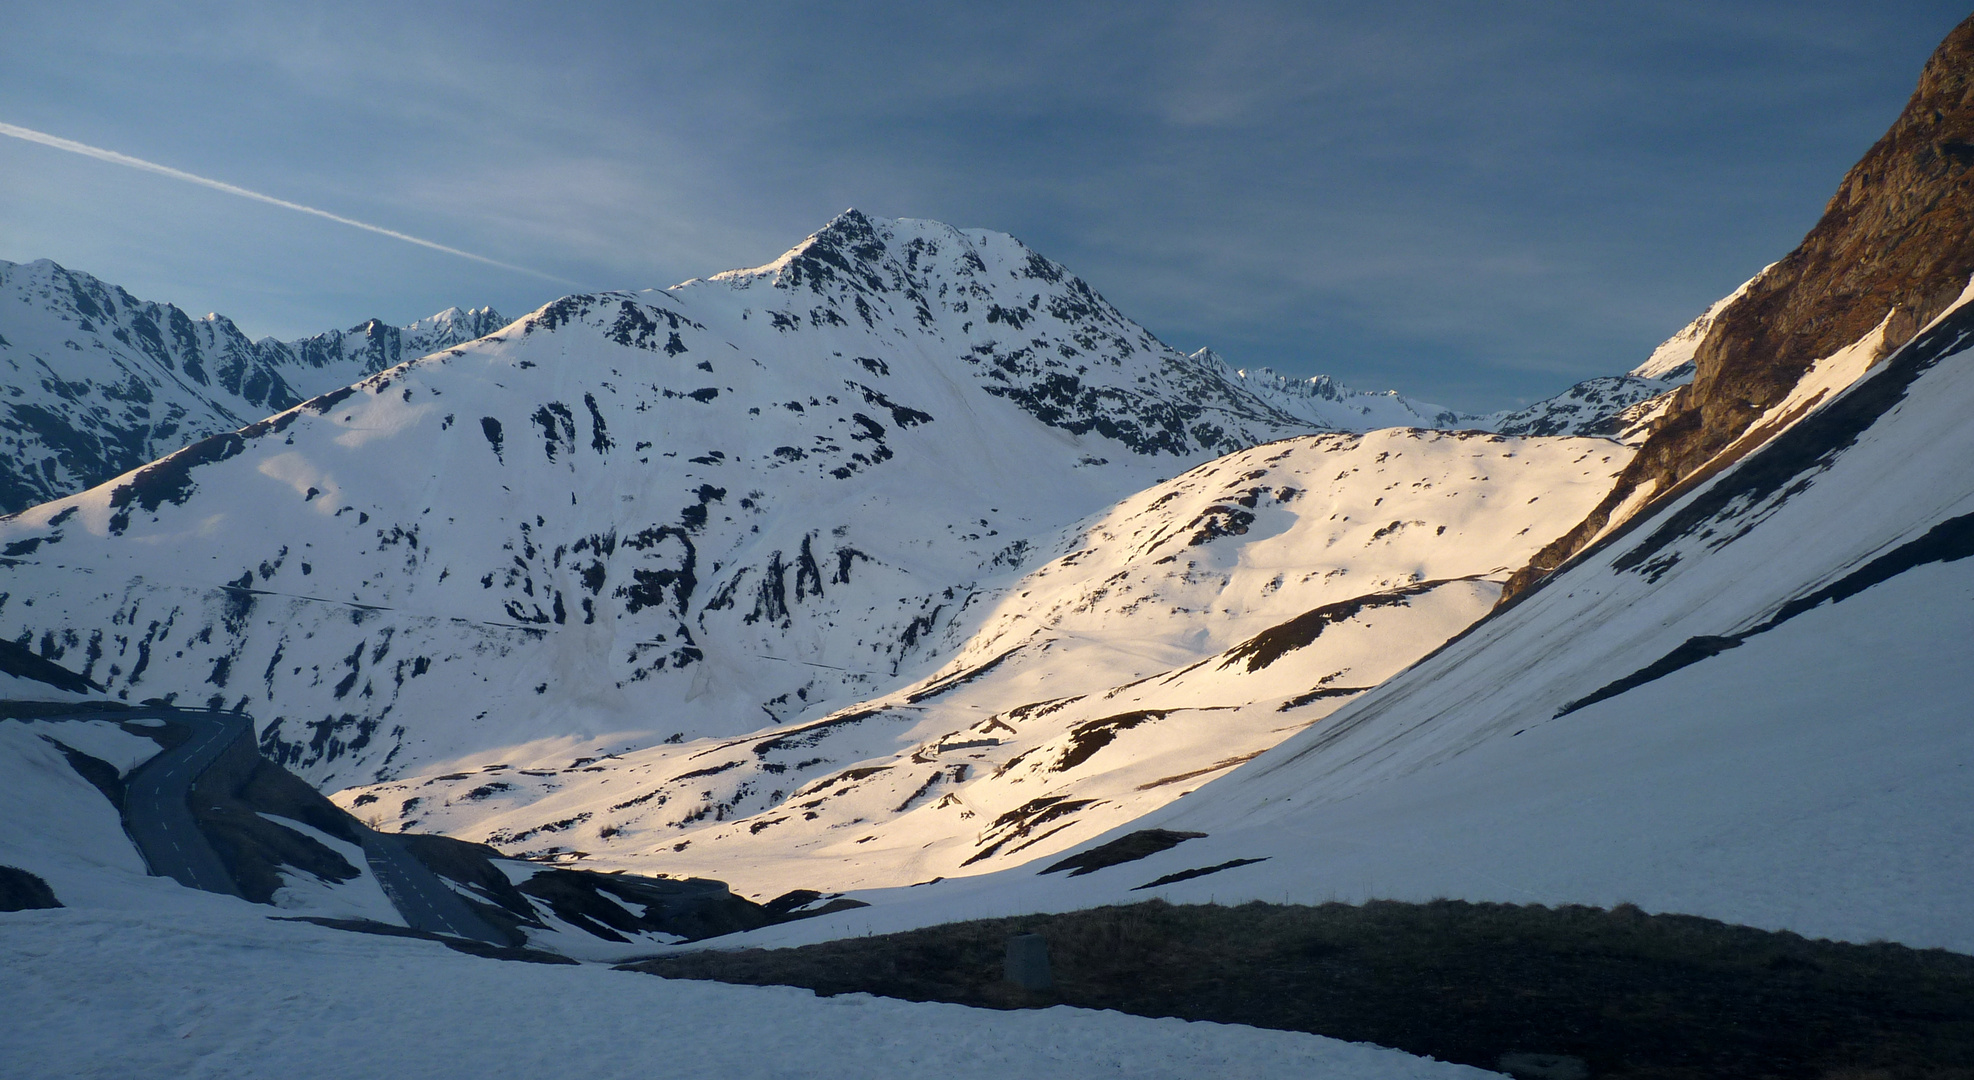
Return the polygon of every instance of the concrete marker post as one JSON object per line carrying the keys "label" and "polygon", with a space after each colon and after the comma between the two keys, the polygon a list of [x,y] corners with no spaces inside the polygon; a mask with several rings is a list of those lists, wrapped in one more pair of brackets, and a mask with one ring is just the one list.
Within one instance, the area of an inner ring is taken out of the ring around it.
{"label": "concrete marker post", "polygon": [[1036,991],[1049,990],[1053,986],[1049,964],[1047,940],[1036,932],[1011,936],[1007,942],[1004,972],[1005,980],[1025,990]]}

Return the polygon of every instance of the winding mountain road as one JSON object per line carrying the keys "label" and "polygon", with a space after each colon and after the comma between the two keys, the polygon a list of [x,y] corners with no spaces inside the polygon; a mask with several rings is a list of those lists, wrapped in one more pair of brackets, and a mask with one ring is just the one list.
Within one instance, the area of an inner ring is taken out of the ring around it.
{"label": "winding mountain road", "polygon": [[[242,740],[258,755],[253,722],[247,715],[171,708],[147,708],[127,713],[75,713],[74,719],[158,720],[188,732],[180,744],[160,752],[133,771],[126,784],[123,817],[125,827],[153,875],[169,877],[190,888],[233,896],[242,895],[230,872],[196,822],[189,803],[192,784],[229,749]],[[412,929],[504,945],[510,943],[434,873],[408,853],[400,837],[374,831],[356,822],[368,867],[394,906]]]}
{"label": "winding mountain road", "polygon": [[464,900],[435,874],[406,851],[399,837],[363,827],[362,846],[370,869],[387,896],[411,928],[504,945],[510,943],[466,904]]}
{"label": "winding mountain road", "polygon": [[230,873],[194,819],[188,802],[191,784],[237,739],[253,739],[252,721],[243,715],[158,709],[128,715],[128,719],[154,719],[189,729],[189,736],[177,746],[164,750],[134,770],[126,786],[123,822],[153,875],[170,877],[187,887],[234,896],[242,895]]}

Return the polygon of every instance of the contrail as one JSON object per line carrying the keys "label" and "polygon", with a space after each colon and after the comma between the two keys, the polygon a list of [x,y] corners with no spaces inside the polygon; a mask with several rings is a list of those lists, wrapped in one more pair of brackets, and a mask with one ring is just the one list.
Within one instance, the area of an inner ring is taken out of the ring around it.
{"label": "contrail", "polygon": [[579,283],[527,268],[504,262],[312,207],[268,195],[113,151],[77,142],[34,130],[0,122],[0,134],[112,163],[159,174],[253,200],[311,215],[434,250],[507,270],[581,288]]}

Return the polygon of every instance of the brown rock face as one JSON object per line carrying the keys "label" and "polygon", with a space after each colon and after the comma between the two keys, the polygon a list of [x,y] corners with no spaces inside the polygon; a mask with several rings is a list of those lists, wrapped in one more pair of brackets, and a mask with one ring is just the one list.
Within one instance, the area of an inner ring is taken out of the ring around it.
{"label": "brown rock face", "polygon": [[1712,475],[1763,440],[1749,428],[1765,411],[1784,399],[1814,362],[1845,348],[1887,321],[1881,356],[1904,344],[1959,296],[1974,273],[1974,65],[1974,16],[1950,32],[1922,70],[1916,91],[1892,127],[1845,176],[1818,223],[1799,245],[1719,315],[1697,351],[1695,380],[1681,394],[1604,501],[1577,527],[1545,548],[1506,587],[1504,602],[1531,587],[1584,548],[1633,494],[1646,489],[1662,500]]}

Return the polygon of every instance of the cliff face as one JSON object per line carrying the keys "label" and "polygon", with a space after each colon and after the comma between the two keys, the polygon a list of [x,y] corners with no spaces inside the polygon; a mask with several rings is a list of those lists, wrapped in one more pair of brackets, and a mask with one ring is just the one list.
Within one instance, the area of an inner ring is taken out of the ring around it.
{"label": "cliff face", "polygon": [[1610,494],[1586,520],[1543,550],[1511,580],[1503,601],[1527,589],[1584,548],[1641,492],[1661,498],[1728,465],[1759,440],[1737,444],[1764,414],[1786,398],[1812,364],[1862,339],[1884,322],[1879,357],[1903,345],[1958,297],[1974,273],[1974,44],[1974,16],[1954,28],[1922,70],[1917,89],[1892,127],[1845,176],[1818,223],[1796,249],[1761,275],[1717,318],[1696,352],[1696,378],[1676,399]]}

